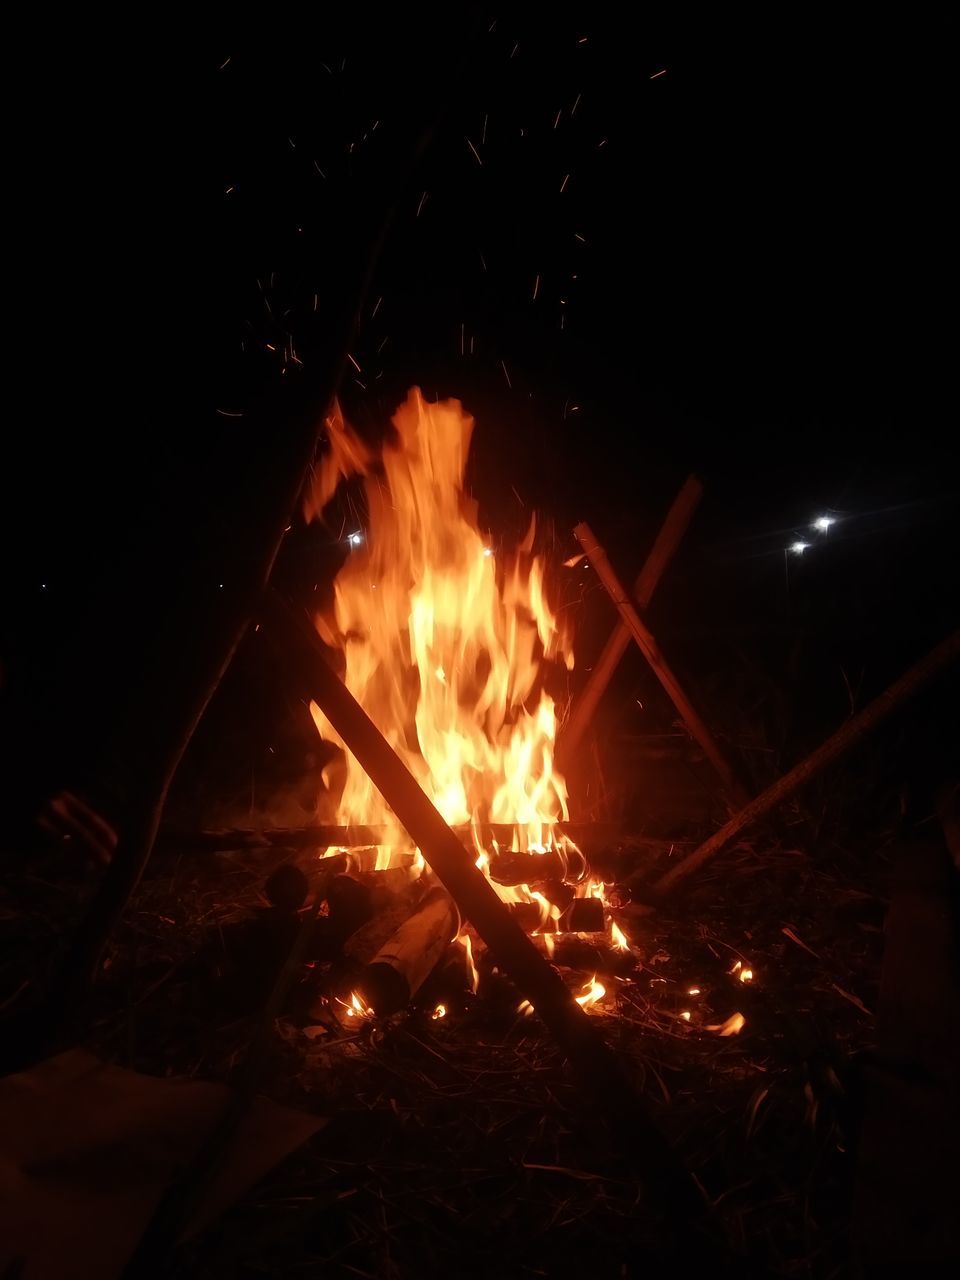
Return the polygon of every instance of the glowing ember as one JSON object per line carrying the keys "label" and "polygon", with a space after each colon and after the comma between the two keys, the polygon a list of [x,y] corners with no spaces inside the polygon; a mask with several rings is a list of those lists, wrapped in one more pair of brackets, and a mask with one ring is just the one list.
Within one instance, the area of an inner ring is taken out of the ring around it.
{"label": "glowing ember", "polygon": [[687,994],[691,996],[698,996],[701,992],[701,988],[695,986],[688,989]]}
{"label": "glowing ember", "polygon": [[748,983],[752,981],[754,976],[752,968],[744,966],[742,962],[738,960],[730,971],[730,975],[736,975],[741,983]]}
{"label": "glowing ember", "polygon": [[689,1022],[691,1018],[691,1012],[687,1010],[680,1012],[679,1016],[683,1021]]}
{"label": "glowing ember", "polygon": [[745,1017],[739,1012],[734,1012],[723,1024],[716,1024],[707,1026],[707,1031],[716,1032],[723,1037],[727,1037],[738,1034],[745,1024]]}
{"label": "glowing ember", "polygon": [[431,1016],[433,1020],[439,1020],[446,1016],[447,1011],[445,1006],[441,1003],[439,1003],[432,1012]]}
{"label": "glowing ember", "polygon": [[605,987],[597,981],[596,975],[583,986],[583,994],[576,997],[576,1002],[585,1008],[588,1007],[602,999],[606,993]]}

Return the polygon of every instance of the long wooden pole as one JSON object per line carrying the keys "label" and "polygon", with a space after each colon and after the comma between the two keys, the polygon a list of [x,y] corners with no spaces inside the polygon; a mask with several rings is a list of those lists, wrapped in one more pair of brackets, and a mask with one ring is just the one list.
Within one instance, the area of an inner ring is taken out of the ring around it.
{"label": "long wooden pole", "polygon": [[265,592],[260,612],[264,634],[283,656],[284,663],[306,674],[310,693],[396,815],[466,919],[470,920],[498,963],[547,1025],[583,1082],[587,1096],[609,1123],[610,1132],[652,1178],[651,1189],[660,1189],[673,1212],[698,1218],[703,1212],[703,1200],[655,1125],[651,1122],[617,1060],[584,1010],[577,1004],[561,977],[512,917],[455,832],[450,829],[418,783],[328,663],[323,644],[306,617],[272,589]]}
{"label": "long wooden pole", "polygon": [[624,623],[687,726],[691,734],[698,742],[720,778],[729,794],[738,803],[746,803],[747,795],[726,759],[665,659],[653,635],[640,618],[612,567],[604,550],[587,524],[582,523],[575,527],[574,532],[621,616]]}
{"label": "long wooden pole", "polygon": [[[647,608],[665,571],[677,550],[702,496],[703,486],[699,478],[691,473],[679,490],[663,523],[652,548],[634,585],[634,598],[640,611]],[[561,729],[558,741],[558,756],[560,760],[568,759],[575,754],[605,691],[631,640],[631,630],[622,618],[617,624],[593,668],[581,695]]]}
{"label": "long wooden pole", "polygon": [[746,827],[767,814],[827,766],[846,752],[901,706],[924,685],[938,675],[960,656],[960,629],[942,642],[861,711],[849,720],[815,751],[748,804],[696,850],[676,865],[656,882],[654,890],[658,895],[668,892],[728,846]]}

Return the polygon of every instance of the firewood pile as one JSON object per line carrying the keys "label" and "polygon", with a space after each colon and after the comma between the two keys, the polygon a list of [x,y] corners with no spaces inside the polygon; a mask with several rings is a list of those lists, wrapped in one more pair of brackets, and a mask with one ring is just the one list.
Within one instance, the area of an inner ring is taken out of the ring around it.
{"label": "firewood pile", "polygon": [[[502,998],[508,983],[483,942],[415,851],[392,851],[381,846],[319,847],[315,840],[337,833],[336,827],[264,831],[207,831],[198,836],[170,835],[165,842],[205,847],[220,853],[245,852],[276,864],[262,883],[263,905],[232,926],[225,950],[238,963],[280,962],[301,928],[307,929],[306,963],[314,972],[317,1019],[383,1018],[425,1003],[437,1018],[472,999]],[[519,900],[506,903],[510,914],[550,962],[580,988],[578,975],[589,974],[585,1004],[601,999],[605,982],[628,982],[643,964],[638,929],[648,909],[632,901],[631,887],[646,866],[677,843],[651,839],[613,840],[610,824],[575,828],[588,854],[563,834],[549,850],[524,852],[497,848],[486,869],[492,882]]]}

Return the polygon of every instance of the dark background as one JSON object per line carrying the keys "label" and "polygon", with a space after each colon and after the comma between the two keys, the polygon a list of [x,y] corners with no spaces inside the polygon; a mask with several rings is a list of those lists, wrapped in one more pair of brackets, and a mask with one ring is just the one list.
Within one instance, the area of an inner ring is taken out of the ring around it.
{"label": "dark background", "polygon": [[[665,646],[707,700],[758,670],[790,703],[788,756],[808,747],[956,624],[958,535],[953,393],[946,374],[944,81],[930,70],[937,34],[840,24],[808,11],[767,24],[673,27],[598,4],[575,11],[534,6],[512,13],[364,10],[253,31],[220,31],[212,42],[95,29],[18,33],[13,55],[23,82],[11,144],[25,176],[15,185],[10,302],[17,328],[4,451],[3,686],[6,776],[90,772],[121,706],[168,696],[162,670],[142,668],[142,637],[173,608],[181,575],[206,575],[212,596],[232,571],[222,529],[243,515],[230,506],[237,419],[252,392],[292,373],[303,308],[320,307],[336,273],[347,194],[385,159],[392,120],[435,98],[435,129],[423,156],[394,187],[395,206],[341,387],[348,414],[375,434],[410,385],[461,398],[478,420],[470,479],[493,537],[509,538],[540,510],[557,564],[576,550],[569,529],[587,518],[625,578],[633,578],[674,492],[691,469],[705,478],[706,500],[650,616]],[[297,772],[293,756],[270,765],[280,725],[291,715],[248,645],[204,728],[207,753],[242,759],[241,772]],[[281,570],[294,590],[322,589],[343,553],[340,528],[293,528]],[[556,592],[574,613],[585,666],[613,617],[590,575],[558,570]],[[824,510],[839,518],[829,535],[787,566],[783,550]],[[618,687],[626,705],[650,682],[632,657]],[[924,752],[939,753],[942,719],[923,722]],[[652,689],[654,723],[671,720]],[[204,624],[184,617],[184,646]]]}

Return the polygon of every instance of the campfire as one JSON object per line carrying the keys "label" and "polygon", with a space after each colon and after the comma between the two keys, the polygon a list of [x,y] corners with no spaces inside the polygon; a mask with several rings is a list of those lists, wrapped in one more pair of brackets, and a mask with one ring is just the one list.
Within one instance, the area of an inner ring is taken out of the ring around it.
{"label": "campfire", "polygon": [[11,416],[0,660],[0,1280],[161,1280],[173,1276],[556,1277],[937,1275],[959,1251],[955,1164],[960,1138],[960,768],[953,710],[960,702],[960,507],[936,389],[944,342],[915,285],[936,272],[939,91],[928,56],[891,60],[865,23],[852,44],[836,21],[715,33],[618,6],[352,6],[282,15],[252,41],[228,21],[206,45],[146,41],[121,58],[89,22],[15,46],[30,63],[30,108],[15,125],[30,212],[16,238],[28,409]]}
{"label": "campfire", "polygon": [[[331,448],[308,498],[308,514],[320,516],[340,480],[361,473],[366,507],[365,530],[349,535],[350,552],[336,579],[333,610],[315,619],[323,644],[342,653],[345,685],[449,825],[457,829],[496,892],[527,931],[552,955],[557,934],[603,935],[618,955],[629,949],[625,934],[605,907],[602,881],[563,826],[570,818],[566,783],[554,764],[558,731],[557,684],[575,662],[570,635],[549,600],[548,567],[536,548],[536,518],[518,547],[496,550],[478,522],[477,504],[465,493],[464,482],[474,424],[457,400],[430,403],[414,388],[391,420],[395,433],[375,455],[335,411],[328,420]],[[324,785],[341,785],[336,819],[346,827],[376,827],[377,843],[353,854],[353,867],[371,866],[370,880],[401,885],[416,909],[369,965],[361,989],[338,1001],[349,1016],[391,1012],[415,994],[450,942],[460,942],[472,987],[478,983],[472,957],[478,943],[389,806],[322,710],[313,702],[311,709],[320,737],[343,748],[344,758],[324,770]],[[590,1005],[603,997],[603,984],[593,982],[578,1003]],[[320,852],[319,870],[348,851],[336,845]]]}
{"label": "campfire", "polygon": [[[324,962],[313,1015],[353,1022],[393,1015],[414,1002],[445,1018],[459,1000],[511,982],[516,1013],[537,1012],[582,1074],[608,1076],[602,1087],[623,1086],[612,1058],[597,1072],[603,1041],[584,1037],[582,1010],[604,1008],[657,959],[632,942],[648,907],[838,757],[947,663],[957,648],[952,637],[841,728],[814,753],[752,799],[690,699],[587,524],[574,531],[621,618],[576,705],[567,740],[577,741],[631,637],[635,641],[715,775],[731,819],[696,849],[633,838],[617,844],[601,826],[571,820],[567,787],[555,760],[564,740],[556,699],[574,660],[571,637],[550,601],[549,566],[537,551],[535,519],[516,548],[495,548],[464,485],[474,421],[456,400],[430,403],[414,388],[392,418],[393,432],[378,450],[366,444],[335,407],[327,422],[329,446],[305,496],[307,518],[322,518],[342,482],[358,479],[364,489],[365,524],[346,535],[349,551],[335,581],[332,605],[308,623],[274,591],[263,602],[268,635],[280,656],[316,694],[309,707],[320,738],[339,750],[317,779],[324,801],[335,805],[333,824],[252,836],[298,854],[267,885],[274,907],[294,928],[311,893],[314,934],[303,943],[303,956]],[[702,486],[692,476],[680,490],[633,590],[639,606],[646,606],[698,503]],[[677,1005],[676,1022],[726,1038],[741,1033],[747,1018],[733,1006],[712,1023]],[[741,957],[733,974],[740,989],[753,982],[753,970]],[[237,847],[239,833],[226,833],[223,848]]]}

